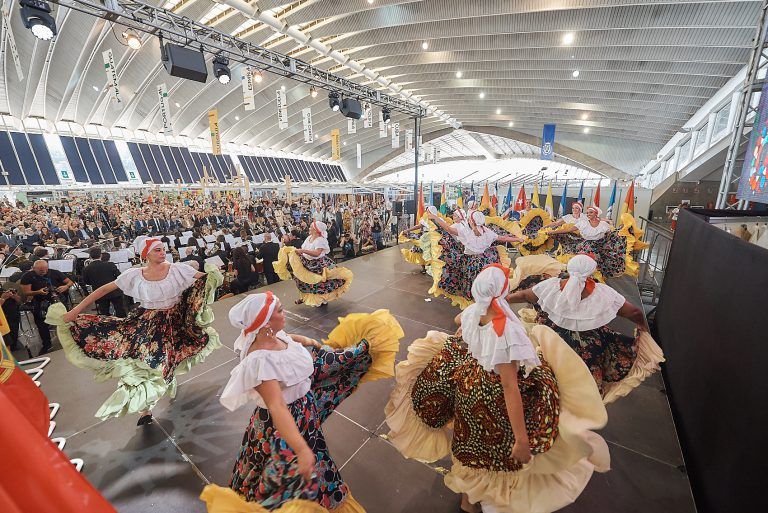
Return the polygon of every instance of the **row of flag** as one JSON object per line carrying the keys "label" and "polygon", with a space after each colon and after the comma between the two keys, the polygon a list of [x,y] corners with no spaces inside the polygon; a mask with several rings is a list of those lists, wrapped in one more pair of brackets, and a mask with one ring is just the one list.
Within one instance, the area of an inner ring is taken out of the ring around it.
{"label": "row of flag", "polygon": [[[531,207],[542,208],[551,216],[555,216],[551,181],[548,186],[546,198],[543,207],[541,202],[538,183],[534,184],[534,190],[529,200],[524,185],[521,186],[513,205],[512,200],[512,187],[511,182],[499,210],[498,185],[494,186],[495,191],[493,195],[490,194],[488,183],[486,182],[480,202],[479,209],[481,210],[492,207],[502,212],[512,208],[512,210],[518,212],[530,209]],[[620,215],[625,213],[634,211],[634,182],[632,182],[620,210]],[[614,181],[606,213],[606,217],[612,216],[617,194],[617,182]],[[561,196],[558,215],[562,216],[566,213],[568,184],[567,180]],[[447,214],[447,202],[446,185],[444,181],[440,195],[439,212]],[[592,200],[592,205],[600,207],[601,195],[599,182]],[[464,209],[464,194],[460,184],[457,191],[457,206]],[[584,205],[584,181],[582,181],[579,190],[577,201]],[[424,198],[421,184],[419,194],[419,212],[423,214]],[[475,201],[474,181],[470,187],[468,201]],[[433,204],[434,192],[434,181],[430,185],[429,204]]]}

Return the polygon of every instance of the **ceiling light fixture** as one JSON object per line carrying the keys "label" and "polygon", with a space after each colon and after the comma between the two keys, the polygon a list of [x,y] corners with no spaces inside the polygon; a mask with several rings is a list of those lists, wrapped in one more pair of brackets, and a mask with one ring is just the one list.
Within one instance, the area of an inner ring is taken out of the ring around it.
{"label": "ceiling light fixture", "polygon": [[501,109],[496,109],[496,115],[500,115],[501,113]]}
{"label": "ceiling light fixture", "polygon": [[238,121],[240,120],[240,117],[239,116],[235,116],[235,120]]}
{"label": "ceiling light fixture", "polygon": [[565,45],[571,45],[574,41],[574,33],[570,32],[563,35],[562,42]]}
{"label": "ceiling light fixture", "polygon": [[579,70],[574,70],[572,73],[573,78],[578,78],[580,74]]}
{"label": "ceiling light fixture", "polygon": [[589,117],[590,116],[586,113],[583,113],[581,117],[582,120],[587,120]]}
{"label": "ceiling light fixture", "polygon": [[281,85],[281,90],[284,91],[286,90],[286,86],[285,85]]}
{"label": "ceiling light fixture", "polygon": [[24,27],[30,29],[34,36],[39,39],[46,41],[50,40],[57,34],[57,30],[55,21],[51,14],[51,7],[43,0],[20,0],[20,14]]}
{"label": "ceiling light fixture", "polygon": [[313,86],[311,86],[309,91],[310,95],[312,98],[316,98],[318,96],[318,92],[316,88]]}
{"label": "ceiling light fixture", "polygon": [[340,96],[338,92],[333,91],[328,94],[329,106],[333,112],[337,112],[340,108]]}
{"label": "ceiling light fixture", "polygon": [[426,41],[424,41],[421,46],[423,50],[427,50],[429,47],[429,43]]}
{"label": "ceiling light fixture", "polygon": [[479,98],[482,99],[486,98],[485,97],[485,93],[484,92],[480,92],[479,94]]}
{"label": "ceiling light fixture", "polygon": [[231,72],[228,66],[230,60],[226,57],[221,55],[214,56],[213,65],[213,73],[215,77],[222,84],[228,84],[231,79]]}
{"label": "ceiling light fixture", "polygon": [[262,83],[263,79],[263,75],[262,71],[257,69],[253,73],[253,78],[254,82],[258,83]]}
{"label": "ceiling light fixture", "polygon": [[176,102],[174,103],[175,107],[180,108],[180,103],[178,102]]}
{"label": "ceiling light fixture", "polygon": [[127,46],[134,50],[139,50],[142,45],[141,39],[135,34],[129,31],[127,31],[122,34],[123,38],[126,42]]}
{"label": "ceiling light fixture", "polygon": [[462,78],[463,74],[462,71],[457,71],[455,76],[457,77],[455,78]]}
{"label": "ceiling light fixture", "polygon": [[99,91],[99,87],[94,85],[93,87],[92,85],[93,90],[98,92]]}
{"label": "ceiling light fixture", "polygon": [[588,127],[584,127],[583,132],[584,134],[588,134],[590,132],[590,128]]}
{"label": "ceiling light fixture", "polygon": [[508,124],[509,127],[513,127],[514,126],[514,122],[512,121],[511,120]]}

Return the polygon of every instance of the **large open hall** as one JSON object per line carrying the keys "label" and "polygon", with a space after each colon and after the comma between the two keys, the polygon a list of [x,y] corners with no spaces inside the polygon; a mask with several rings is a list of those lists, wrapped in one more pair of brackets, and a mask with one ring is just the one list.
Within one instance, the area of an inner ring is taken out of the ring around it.
{"label": "large open hall", "polygon": [[0,513],[733,513],[759,510],[767,471],[760,429],[768,423],[764,310],[768,280],[768,107],[768,0],[486,0],[4,0],[0,13]]}

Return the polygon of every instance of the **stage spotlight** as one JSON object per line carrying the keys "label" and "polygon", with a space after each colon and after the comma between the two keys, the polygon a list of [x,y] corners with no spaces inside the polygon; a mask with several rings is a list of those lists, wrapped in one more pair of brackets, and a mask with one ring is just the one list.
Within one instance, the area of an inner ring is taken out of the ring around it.
{"label": "stage spotlight", "polygon": [[261,83],[263,80],[263,75],[262,71],[258,69],[254,71],[253,76],[253,80],[257,83]]}
{"label": "stage spotlight", "polygon": [[339,93],[333,91],[328,94],[329,106],[332,111],[339,111],[340,107],[340,98]]}
{"label": "stage spotlight", "polygon": [[311,86],[309,91],[310,95],[312,98],[316,98],[318,96],[318,92],[316,88],[313,86]]}
{"label": "stage spotlight", "polygon": [[20,13],[24,27],[30,29],[34,36],[39,39],[47,41],[52,39],[57,33],[55,21],[51,14],[51,7],[43,0],[20,0]]}
{"label": "stage spotlight", "polygon": [[214,75],[218,80],[221,84],[228,84],[231,79],[231,74],[230,70],[228,66],[230,60],[224,56],[218,55],[214,57],[213,66],[213,71]]}
{"label": "stage spotlight", "polygon": [[122,34],[122,35],[127,44],[131,49],[135,50],[139,50],[142,44],[141,39],[137,35],[127,31]]}
{"label": "stage spotlight", "polygon": [[382,107],[382,118],[384,122],[388,124],[391,120],[391,116],[390,111],[388,108],[384,107],[383,109]]}

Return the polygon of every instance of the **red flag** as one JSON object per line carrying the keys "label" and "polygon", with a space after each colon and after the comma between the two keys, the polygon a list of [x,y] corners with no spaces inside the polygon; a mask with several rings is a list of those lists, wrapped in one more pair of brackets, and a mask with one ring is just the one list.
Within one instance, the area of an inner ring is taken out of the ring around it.
{"label": "red flag", "polygon": [[117,513],[114,509],[76,469],[67,456],[48,438],[49,412],[48,400],[27,374],[16,366],[11,354],[0,339],[0,414],[3,418],[0,427],[0,511],[12,513],[52,512],[63,513]]}
{"label": "red flag", "polygon": [[417,222],[421,219],[425,212],[425,207],[422,186],[420,183],[419,188],[419,194],[417,212],[416,220]]}
{"label": "red flag", "polygon": [[526,210],[527,206],[527,200],[524,185],[521,187],[514,206],[514,211],[519,211]]}
{"label": "red flag", "polygon": [[596,191],[594,195],[593,204],[594,206],[599,207],[600,199],[600,183],[598,182]]}

